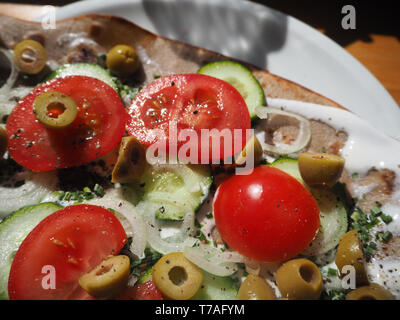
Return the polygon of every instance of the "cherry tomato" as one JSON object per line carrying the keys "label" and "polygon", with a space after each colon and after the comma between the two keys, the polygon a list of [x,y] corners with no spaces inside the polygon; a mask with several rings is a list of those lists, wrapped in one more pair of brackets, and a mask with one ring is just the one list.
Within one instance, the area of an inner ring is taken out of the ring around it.
{"label": "cherry tomato", "polygon": [[[18,103],[8,118],[6,127],[9,139],[9,145],[8,149],[13,159],[21,165],[34,171],[45,171],[82,165],[101,157],[115,148],[120,141],[124,133],[127,116],[123,103],[117,93],[110,86],[99,80],[90,77],[80,76],[72,76],[57,79],[44,83],[39,86]],[[64,129],[50,129],[39,122],[33,112],[33,102],[38,95],[48,91],[55,91],[67,94],[77,104],[78,114],[73,123]]]}
{"label": "cherry tomato", "polygon": [[319,209],[316,201],[308,190],[294,178],[283,171],[273,167],[261,166],[254,169],[250,175],[235,175],[224,181],[217,190],[214,201],[214,215],[218,231],[229,246],[243,255],[258,261],[273,262],[282,261],[295,256],[302,252],[314,238],[320,225],[319,214]]}
{"label": "cherry tomato", "polygon": [[[246,142],[246,129],[250,129],[250,116],[245,101],[237,90],[226,82],[209,76],[197,74],[180,74],[163,77],[155,80],[139,92],[129,109],[129,118],[127,128],[129,134],[134,136],[145,145],[150,145],[158,141],[167,141],[166,152],[170,151],[169,144],[177,148],[178,152],[183,145],[185,145],[186,156],[197,157],[197,161],[201,161],[201,150],[206,150],[207,157],[203,154],[203,159],[207,158],[207,162],[211,160],[217,160],[231,156],[242,149]],[[229,152],[224,153],[225,140],[221,138],[218,142],[213,142],[211,138],[207,136],[201,137],[201,129],[216,130],[228,132],[232,138],[232,144]],[[175,133],[171,131],[170,123],[176,122],[176,137],[184,129],[192,129],[198,134],[196,138],[181,137],[182,141],[174,140]],[[233,129],[240,130],[241,143],[234,143]],[[159,129],[162,135],[157,137],[152,129]],[[195,150],[197,154],[190,154],[190,149]]]}
{"label": "cherry tomato", "polygon": [[147,282],[140,284],[138,284],[130,288],[127,288],[118,298],[118,300],[163,300],[163,298],[160,291],[156,288],[155,283],[152,281],[147,281]]}
{"label": "cherry tomato", "polygon": [[54,213],[40,222],[21,244],[12,263],[8,285],[9,299],[20,300],[41,300],[88,299],[92,298],[79,285],[78,280],[82,275],[92,270],[104,259],[110,255],[117,255],[127,241],[125,232],[121,224],[114,214],[98,206],[81,204],[69,206]]}

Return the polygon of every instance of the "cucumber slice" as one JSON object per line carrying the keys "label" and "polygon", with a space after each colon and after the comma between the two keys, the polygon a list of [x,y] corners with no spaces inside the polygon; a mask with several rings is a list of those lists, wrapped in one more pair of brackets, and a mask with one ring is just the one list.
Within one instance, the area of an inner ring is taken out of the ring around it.
{"label": "cucumber slice", "polygon": [[7,216],[11,213],[23,207],[39,203],[48,195],[53,192],[57,183],[57,177],[55,172],[42,172],[34,173],[27,170],[20,170],[18,165],[12,159],[0,159],[0,168],[6,168],[4,171],[0,170],[0,218],[3,218]]}
{"label": "cucumber slice", "polygon": [[46,81],[56,78],[60,78],[68,76],[79,75],[92,77],[102,81],[111,86],[114,90],[118,92],[118,88],[116,83],[112,75],[105,69],[99,65],[95,64],[87,63],[75,63],[71,64],[67,64],[63,65],[48,75],[45,80]]}
{"label": "cucumber slice", "polygon": [[237,89],[244,99],[249,110],[250,115],[252,119],[256,117],[255,109],[265,104],[265,98],[264,91],[260,84],[249,69],[239,63],[231,61],[222,61],[220,62],[216,62],[210,63],[202,67],[198,71],[198,73],[208,75],[225,81],[229,83]]}
{"label": "cucumber slice", "polygon": [[326,189],[321,189],[311,188],[307,186],[302,179],[298,167],[298,162],[296,159],[286,158],[282,158],[273,162],[271,165],[284,171],[294,177],[308,189],[317,201],[320,211],[320,220],[321,224],[318,232],[316,236],[309,246],[302,252],[303,255],[310,256],[320,256],[335,248],[338,244],[341,236],[346,233],[348,226],[347,210],[345,204],[341,199],[342,193],[338,188]]}
{"label": "cucumber slice", "polygon": [[21,243],[32,230],[45,218],[54,212],[62,208],[60,205],[53,203],[44,203],[22,208],[10,215],[0,223],[0,300],[8,299],[8,279],[11,266],[14,257]]}
{"label": "cucumber slice", "polygon": [[303,180],[302,179],[298,166],[298,161],[297,159],[289,158],[280,158],[276,160],[271,164],[271,165],[275,167],[284,171],[295,178],[304,185],[305,184]]}
{"label": "cucumber slice", "polygon": [[203,271],[203,282],[199,290],[196,294],[192,299],[195,300],[237,300],[238,288],[237,283],[230,277],[219,277]]}
{"label": "cucumber slice", "polygon": [[209,166],[203,165],[184,165],[179,164],[175,165],[163,165],[149,166],[145,171],[139,180],[135,182],[134,187],[141,197],[142,201],[149,201],[158,205],[157,211],[155,212],[156,218],[166,220],[182,220],[187,212],[193,210],[197,210],[208,196],[210,187],[212,183],[211,172]]}

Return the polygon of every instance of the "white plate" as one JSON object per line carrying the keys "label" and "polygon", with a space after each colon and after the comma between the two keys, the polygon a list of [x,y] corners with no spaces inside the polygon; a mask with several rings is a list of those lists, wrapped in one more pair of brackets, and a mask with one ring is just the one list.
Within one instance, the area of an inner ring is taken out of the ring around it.
{"label": "white plate", "polygon": [[104,13],[122,16],[155,33],[222,53],[270,70],[273,73],[301,84],[337,102],[367,120],[375,127],[400,140],[400,109],[392,97],[370,72],[340,46],[316,30],[294,18],[258,4],[239,0],[90,0],[73,3],[57,10],[57,20],[87,13]]}

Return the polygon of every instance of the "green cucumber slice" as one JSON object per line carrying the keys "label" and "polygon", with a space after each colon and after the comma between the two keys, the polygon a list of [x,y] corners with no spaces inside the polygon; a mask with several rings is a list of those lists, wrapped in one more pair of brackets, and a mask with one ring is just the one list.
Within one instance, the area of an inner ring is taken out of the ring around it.
{"label": "green cucumber slice", "polygon": [[202,284],[196,295],[191,299],[196,300],[237,300],[238,288],[236,281],[230,277],[219,277],[203,271],[203,280]]}
{"label": "green cucumber slice", "polygon": [[74,63],[68,64],[63,65],[48,75],[45,80],[46,81],[56,78],[60,78],[68,76],[79,75],[92,77],[102,81],[111,86],[114,90],[118,92],[118,87],[113,77],[109,72],[109,71],[100,66],[100,65],[88,63]]}
{"label": "green cucumber slice", "polygon": [[238,90],[246,102],[250,115],[252,119],[256,117],[255,109],[265,104],[265,98],[264,91],[260,84],[249,69],[239,63],[231,61],[221,61],[219,62],[212,62],[202,67],[197,71],[198,73],[208,75],[225,81],[229,83]]}
{"label": "green cucumber slice", "polygon": [[197,210],[208,196],[210,187],[212,183],[212,179],[210,167],[206,165],[188,165],[178,164],[176,165],[161,165],[149,166],[140,178],[134,184],[134,188],[141,198],[142,201],[148,201],[157,204],[156,218],[166,220],[182,220],[187,212],[191,210]]}
{"label": "green cucumber slice", "polygon": [[348,226],[348,222],[346,206],[342,199],[342,191],[337,187],[330,189],[321,189],[311,188],[307,186],[302,179],[298,166],[298,162],[296,159],[286,158],[282,158],[273,162],[271,165],[286,172],[295,178],[305,186],[311,193],[317,201],[320,211],[320,220],[321,224],[318,232],[316,236],[309,246],[302,252],[303,255],[310,256],[319,256],[324,254],[333,249],[337,246],[342,235],[346,233]]}
{"label": "green cucumber slice", "polygon": [[62,208],[60,205],[53,203],[44,203],[36,205],[21,208],[10,215],[0,223],[0,300],[8,299],[8,279],[11,266],[14,257],[21,243],[32,230],[45,218],[54,212]]}

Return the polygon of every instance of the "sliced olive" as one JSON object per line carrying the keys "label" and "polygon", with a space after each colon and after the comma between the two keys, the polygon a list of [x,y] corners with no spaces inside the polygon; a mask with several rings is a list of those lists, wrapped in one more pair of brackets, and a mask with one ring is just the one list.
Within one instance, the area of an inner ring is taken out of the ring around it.
{"label": "sliced olive", "polygon": [[381,286],[377,284],[373,283],[369,284],[371,285],[360,287],[348,293],[346,297],[346,300],[394,300],[394,298],[392,294],[387,290]]}
{"label": "sliced olive", "polygon": [[8,138],[6,130],[2,127],[0,127],[0,158],[2,158],[7,150],[8,140]]}
{"label": "sliced olive", "polygon": [[24,40],[17,44],[14,49],[14,56],[17,64],[20,70],[25,73],[30,74],[36,74],[43,70],[46,64],[48,57],[46,50],[39,42],[32,40]]}
{"label": "sliced olive", "polygon": [[104,299],[113,297],[119,294],[126,286],[128,281],[130,270],[130,260],[128,256],[122,255],[114,256],[104,261],[94,269],[80,278],[79,281],[80,286],[92,296],[99,299]]}
{"label": "sliced olive", "polygon": [[306,184],[312,187],[332,187],[340,178],[344,168],[345,160],[339,156],[333,154],[319,153],[307,153],[309,152],[299,154],[298,159],[298,163],[300,172],[302,177]]}
{"label": "sliced olive", "polygon": [[123,137],[121,141],[117,163],[115,165],[112,174],[112,183],[128,183],[133,181],[141,176],[146,166],[146,153],[144,148],[136,138],[130,136],[128,137]]}
{"label": "sliced olive", "polygon": [[368,280],[365,267],[365,263],[366,263],[363,251],[363,246],[356,230],[351,230],[342,236],[340,240],[336,256],[335,262],[339,270],[339,274],[341,277],[345,276],[341,272],[345,266],[352,266],[355,268],[356,276],[356,281],[357,285],[368,284]]}
{"label": "sliced olive", "polygon": [[268,283],[262,278],[256,275],[249,274],[243,282],[240,287],[238,294],[238,300],[275,300],[276,298],[274,291]]}
{"label": "sliced olive", "polygon": [[249,159],[253,158],[253,164],[256,165],[261,161],[263,152],[262,149],[261,145],[258,139],[254,136],[253,136],[247,141],[246,145],[241,152],[237,157],[235,160],[235,164],[238,165],[243,165],[248,162],[249,162]]}
{"label": "sliced olive", "polygon": [[114,74],[118,76],[126,77],[131,75],[137,71],[139,66],[139,59],[136,50],[132,47],[128,45],[116,45],[108,52],[106,60],[106,65],[109,70]]}
{"label": "sliced olive", "polygon": [[301,259],[296,259],[285,262],[277,271],[276,276],[277,285],[284,299],[285,298],[299,300],[314,300],[320,297],[322,290],[322,276],[318,267],[312,262],[306,259],[300,258]]}
{"label": "sliced olive", "polygon": [[33,111],[35,115],[39,122],[48,127],[54,129],[59,129],[64,128],[70,125],[75,119],[77,115],[78,110],[77,106],[74,101],[70,97],[63,93],[52,91],[48,91],[37,96],[33,104]]}
{"label": "sliced olive", "polygon": [[152,274],[152,277],[157,287],[167,298],[177,300],[187,300],[193,297],[199,289],[203,280],[203,274],[202,270],[187,259],[182,252],[177,252],[175,253],[170,253],[162,257],[154,266]]}

